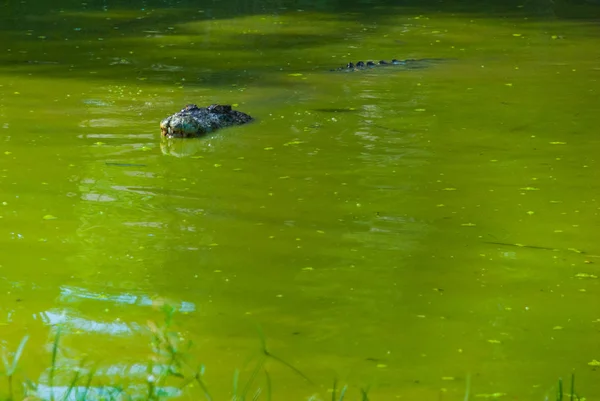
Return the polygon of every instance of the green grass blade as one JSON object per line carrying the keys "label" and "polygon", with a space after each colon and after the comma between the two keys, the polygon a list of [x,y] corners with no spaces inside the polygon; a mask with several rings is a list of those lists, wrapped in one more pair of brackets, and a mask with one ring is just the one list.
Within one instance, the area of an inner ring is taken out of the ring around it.
{"label": "green grass blade", "polygon": [[29,338],[29,335],[25,335],[21,341],[15,353],[11,367],[10,372],[11,375],[15,372],[19,361],[22,355],[25,346]]}
{"label": "green grass blade", "polygon": [[336,401],[337,391],[337,378],[334,378],[333,386],[332,391],[332,401]]}
{"label": "green grass blade", "polygon": [[123,389],[119,388],[109,388],[108,390],[109,396],[109,400],[114,400],[116,401],[123,391]]}
{"label": "green grass blade", "polygon": [[56,370],[56,362],[58,350],[58,347],[60,339],[62,327],[59,325],[57,329],[57,332],[54,339],[52,350],[52,357],[51,362],[49,382],[50,390],[50,401],[54,401],[54,377]]}
{"label": "green grass blade", "polygon": [[257,329],[259,337],[260,343],[261,341],[261,349],[264,351],[262,352],[268,353],[267,348],[266,342],[266,338],[263,331],[261,326],[259,325],[257,325]]}
{"label": "green grass blade", "polygon": [[171,326],[173,321],[173,317],[174,317],[176,311],[174,307],[169,304],[165,303],[162,309],[165,315],[165,319],[164,321],[167,328]]}
{"label": "green grass blade", "polygon": [[234,373],[233,384],[233,394],[232,401],[238,401],[239,380],[239,377],[240,373],[238,369],[235,369]]}
{"label": "green grass blade", "polygon": [[470,378],[470,374],[467,374],[466,379],[466,387],[465,392],[464,401],[468,401],[470,396],[470,389],[471,383]]}
{"label": "green grass blade", "polygon": [[312,385],[314,385],[314,383],[305,375],[298,369],[289,363],[278,357],[272,354],[267,351],[265,351],[265,355],[275,360],[284,365],[306,380],[306,381]]}
{"label": "green grass blade", "polygon": [[369,401],[368,395],[369,389],[369,387],[367,387],[363,389],[363,388],[360,389],[361,393],[361,401]]}
{"label": "green grass blade", "polygon": [[313,385],[315,384],[305,375],[298,369],[294,367],[294,366],[273,354],[268,350],[266,343],[266,338],[262,329],[260,325],[258,325],[257,328],[258,333],[261,344],[262,351],[264,355],[273,359],[284,365],[292,370],[303,378],[309,383]]}
{"label": "green grass blade", "polygon": [[88,393],[91,386],[91,383],[93,379],[93,375],[95,371],[95,368],[91,368],[93,369],[88,373],[87,381],[85,382],[82,396],[79,398],[76,394],[76,399],[86,400],[87,396]]}
{"label": "green grass blade", "polygon": [[2,355],[2,360],[5,368],[5,372],[9,372],[10,368],[10,363],[9,363],[6,355],[6,351],[4,349]]}
{"label": "green grass blade", "polygon": [[575,382],[574,373],[572,373],[571,378],[571,382],[570,397],[570,401],[574,401],[575,395]]}
{"label": "green grass blade", "polygon": [[195,382],[196,381],[202,390],[206,399],[209,401],[212,401],[212,398],[205,383],[204,382],[201,375],[200,370],[194,375]]}
{"label": "green grass blade", "polygon": [[267,370],[265,368],[264,370],[266,383],[267,401],[271,401],[272,391],[272,384],[270,376]]}
{"label": "green grass blade", "polygon": [[70,395],[74,388],[75,388],[80,376],[80,372],[76,372],[73,378],[70,383],[66,393],[65,394],[62,399],[62,401],[64,401],[68,400]]}
{"label": "green grass blade", "polygon": [[8,385],[8,393],[9,393],[7,401],[12,401],[13,399],[13,377],[12,375],[8,375],[7,377]]}
{"label": "green grass blade", "polygon": [[563,397],[563,389],[562,378],[559,378],[558,387],[557,401],[562,401]]}
{"label": "green grass blade", "polygon": [[266,356],[262,355],[259,359],[256,366],[251,375],[250,378],[246,384],[242,393],[242,400],[245,400],[246,396],[248,393],[253,382],[254,382],[264,363],[266,358]]}
{"label": "green grass blade", "polygon": [[347,393],[348,386],[346,385],[345,384],[340,393],[340,397],[338,401],[343,401],[345,397],[346,391]]}

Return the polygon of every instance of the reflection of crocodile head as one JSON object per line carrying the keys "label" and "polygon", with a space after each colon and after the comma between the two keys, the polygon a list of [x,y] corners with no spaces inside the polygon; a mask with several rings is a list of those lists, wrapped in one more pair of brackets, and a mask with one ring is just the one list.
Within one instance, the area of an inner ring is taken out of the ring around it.
{"label": "reflection of crocodile head", "polygon": [[162,120],[160,124],[162,135],[169,138],[176,138],[195,137],[229,126],[246,124],[254,119],[252,117],[242,112],[233,110],[230,105],[220,105],[214,104],[204,108],[200,108],[193,104],[189,104],[182,110]]}
{"label": "reflection of crocodile head", "polygon": [[210,146],[210,141],[206,141],[203,139],[188,139],[167,137],[163,137],[160,143],[161,150],[164,155],[176,157],[189,157],[202,152],[204,154]]}

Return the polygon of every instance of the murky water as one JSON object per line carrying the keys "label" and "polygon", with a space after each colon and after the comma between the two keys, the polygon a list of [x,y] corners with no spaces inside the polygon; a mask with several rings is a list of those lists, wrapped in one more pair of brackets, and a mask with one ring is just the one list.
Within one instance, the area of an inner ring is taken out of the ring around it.
{"label": "murky water", "polygon": [[[107,2],[6,2],[0,6],[0,278],[1,344],[14,351],[23,335],[30,335],[20,372],[48,386],[49,349],[59,323],[62,328],[61,366],[71,366],[84,356],[98,363],[97,378],[105,383],[145,377],[149,336],[140,333],[148,319],[159,320],[163,301],[177,307],[176,330],[195,343],[194,357],[206,364],[206,381],[217,398],[228,399],[234,372],[260,351],[259,324],[271,352],[309,376],[312,385],[275,360],[267,362],[274,394],[282,399],[305,399],[315,393],[325,400],[335,377],[356,388],[370,385],[373,399],[464,399],[467,375],[471,376],[471,396],[505,393],[507,398],[543,399],[558,379],[575,372],[580,393],[592,400],[600,394],[594,360],[600,360],[598,266],[600,262],[598,140],[600,75],[598,5],[557,2],[473,6],[433,4],[395,6],[389,3],[228,2],[180,3],[134,1],[123,7]],[[221,102],[253,115],[257,121],[197,140],[160,143],[158,121],[189,103],[204,105]],[[421,69],[385,68],[349,73],[329,72],[351,60],[395,58],[444,58]]]}

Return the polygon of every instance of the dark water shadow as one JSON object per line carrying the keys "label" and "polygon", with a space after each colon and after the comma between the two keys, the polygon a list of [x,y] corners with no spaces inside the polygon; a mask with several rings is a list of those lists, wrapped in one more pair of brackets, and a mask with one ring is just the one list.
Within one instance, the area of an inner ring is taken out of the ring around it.
{"label": "dark water shadow", "polygon": [[[262,85],[280,85],[275,73],[282,70],[307,71],[325,71],[341,66],[329,60],[298,60],[291,54],[287,62],[282,62],[281,52],[292,48],[296,51],[340,44],[345,49],[349,37],[362,35],[364,30],[396,25],[398,15],[426,13],[462,15],[466,18],[481,17],[527,17],[531,19],[555,16],[566,18],[591,18],[596,11],[600,16],[600,7],[585,1],[551,1],[539,0],[534,2],[508,1],[458,1],[441,3],[437,1],[320,1],[316,2],[292,1],[273,3],[262,1],[239,1],[206,5],[188,1],[134,1],[125,6],[118,6],[102,1],[79,2],[65,1],[53,3],[36,0],[25,3],[8,2],[0,5],[0,37],[11,49],[0,53],[0,68],[12,73],[40,75],[69,79],[120,81],[135,80],[141,85],[148,83],[170,85],[194,81],[205,87],[225,86],[260,81]],[[240,22],[240,30],[227,34],[212,35],[211,27],[196,24],[218,20],[234,20],[255,15],[282,16],[302,9],[306,14],[306,21],[310,21],[312,12],[321,13],[323,19],[313,23],[327,23],[328,14],[336,24],[347,22],[348,28],[313,33],[278,30],[274,32],[240,32],[245,28]],[[390,47],[399,54],[371,55],[383,58],[403,58],[403,49],[390,38]],[[210,52],[211,57],[199,57],[200,52]],[[422,54],[423,58],[446,55]]]}

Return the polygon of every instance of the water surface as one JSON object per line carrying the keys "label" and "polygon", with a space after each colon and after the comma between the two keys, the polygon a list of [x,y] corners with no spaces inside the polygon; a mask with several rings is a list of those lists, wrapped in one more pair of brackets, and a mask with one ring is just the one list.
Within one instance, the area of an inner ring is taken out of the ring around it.
{"label": "water surface", "polygon": [[[600,393],[592,361],[599,360],[598,211],[598,82],[600,78],[598,7],[592,4],[486,2],[482,5],[378,2],[258,2],[214,3],[139,1],[120,6],[105,2],[27,2],[0,5],[3,24],[0,33],[0,260],[2,343],[13,351],[24,334],[31,335],[21,370],[48,385],[49,348],[59,323],[63,328],[61,364],[71,366],[84,356],[98,361],[98,378],[108,384],[125,375],[142,380],[149,351],[146,320],[161,320],[160,307],[165,302],[177,307],[176,330],[196,344],[192,355],[206,365],[206,380],[216,397],[228,398],[234,371],[260,350],[259,324],[271,351],[310,377],[312,385],[283,365],[268,361],[275,396],[305,400],[313,393],[326,400],[334,377],[357,388],[370,385],[373,399],[463,399],[467,375],[471,375],[471,395],[505,394],[510,398],[543,399],[558,379],[575,371],[580,392],[590,399]],[[158,121],[187,104],[227,103],[257,118],[254,124],[227,129],[201,139],[160,144]],[[343,74],[328,71],[350,61],[395,58],[444,58],[423,69],[384,68]]]}

